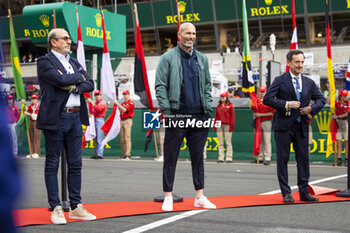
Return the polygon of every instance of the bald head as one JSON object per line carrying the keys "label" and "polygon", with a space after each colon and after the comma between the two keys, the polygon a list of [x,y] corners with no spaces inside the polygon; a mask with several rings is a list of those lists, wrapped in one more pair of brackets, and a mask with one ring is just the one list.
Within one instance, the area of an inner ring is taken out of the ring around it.
{"label": "bald head", "polygon": [[195,43],[196,37],[196,30],[195,26],[191,23],[190,23],[187,22],[180,25],[179,30],[178,36],[180,40],[180,46],[183,50],[188,51],[190,51],[193,47]]}
{"label": "bald head", "polygon": [[48,39],[49,47],[50,49],[55,51],[64,55],[67,55],[70,51],[71,44],[72,40],[69,35],[67,31],[61,28],[55,28],[57,29],[53,29],[49,32]]}

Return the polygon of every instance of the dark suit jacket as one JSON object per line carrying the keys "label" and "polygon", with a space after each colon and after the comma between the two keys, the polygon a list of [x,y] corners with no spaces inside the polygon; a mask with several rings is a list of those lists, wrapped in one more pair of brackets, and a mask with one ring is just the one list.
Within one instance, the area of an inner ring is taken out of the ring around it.
{"label": "dark suit jacket", "polygon": [[[303,128],[305,132],[304,137],[308,130],[308,120],[307,115],[300,115],[300,109],[292,109],[290,116],[286,116],[286,110],[285,106],[287,101],[297,101],[295,90],[292,82],[292,78],[289,72],[275,78],[274,82],[272,84],[268,89],[263,101],[264,104],[274,108],[276,111],[274,119],[273,130],[278,131],[285,131],[294,124],[297,120],[298,116],[301,116],[301,120],[304,127]],[[300,102],[301,102],[300,108],[307,107],[310,103],[310,99],[315,101],[311,106],[312,110],[311,114],[314,115],[318,113],[322,108],[326,102],[324,97],[319,91],[314,81],[307,77],[302,76],[302,90]]]}
{"label": "dark suit jacket", "polygon": [[[76,85],[78,89],[78,94],[80,94],[80,100],[81,104],[80,109],[80,117],[82,124],[89,125],[87,106],[83,94],[85,92],[90,92],[94,90],[94,82],[89,77],[76,59],[70,58],[69,62],[74,70],[75,74],[68,74],[62,64],[51,51],[48,55],[41,57],[37,60],[37,71],[41,92],[41,102],[36,125],[37,129],[53,130],[57,130],[60,124],[59,119],[60,114],[63,110],[68,100],[70,94],[69,91],[63,90],[60,87],[72,85]],[[83,74],[86,79],[84,82]],[[57,71],[60,70],[62,74]]]}

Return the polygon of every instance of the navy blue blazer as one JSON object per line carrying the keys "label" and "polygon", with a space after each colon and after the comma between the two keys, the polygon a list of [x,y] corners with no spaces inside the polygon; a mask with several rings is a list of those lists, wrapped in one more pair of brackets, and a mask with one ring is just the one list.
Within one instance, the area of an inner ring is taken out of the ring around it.
{"label": "navy blue blazer", "polygon": [[[94,91],[94,83],[90,78],[76,59],[70,58],[69,62],[74,70],[75,74],[68,74],[61,62],[56,57],[51,51],[48,55],[40,57],[37,61],[37,73],[40,86],[41,96],[41,101],[36,126],[38,129],[47,130],[57,130],[60,124],[59,119],[60,114],[64,109],[70,95],[69,91],[63,90],[59,87],[69,86],[75,84],[78,90],[77,93],[80,94],[80,100],[81,104],[80,109],[80,117],[82,124],[89,125],[88,112],[85,99],[82,93]],[[86,81],[84,80],[83,76],[85,77]]]}
{"label": "navy blue blazer", "polygon": [[[301,116],[301,120],[304,127],[306,134],[308,130],[308,120],[307,115],[300,115],[300,109],[292,109],[289,116],[286,115],[286,110],[285,106],[287,101],[297,101],[295,90],[292,82],[292,78],[289,72],[275,78],[274,82],[272,84],[268,89],[263,101],[264,104],[276,109],[273,126],[273,130],[278,131],[284,131],[291,127],[297,120],[298,116]],[[302,76],[302,91],[300,99],[301,104],[299,108],[302,108],[310,105],[310,99],[315,101],[311,106],[312,110],[311,114],[315,115],[322,109],[326,102],[325,98],[323,96],[318,89],[314,81],[308,77]]]}

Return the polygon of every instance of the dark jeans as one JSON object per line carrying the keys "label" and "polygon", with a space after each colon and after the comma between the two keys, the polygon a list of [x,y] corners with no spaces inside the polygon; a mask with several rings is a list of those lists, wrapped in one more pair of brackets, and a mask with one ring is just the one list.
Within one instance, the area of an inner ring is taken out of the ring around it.
{"label": "dark jeans", "polygon": [[308,138],[308,136],[303,135],[303,124],[295,122],[287,131],[275,131],[276,148],[277,156],[277,172],[280,188],[283,196],[292,192],[288,184],[288,169],[287,165],[289,160],[290,150],[290,144],[293,143],[293,147],[295,152],[295,157],[297,164],[297,184],[301,195],[308,193],[308,183],[310,175],[309,170]]}
{"label": "dark jeans", "polygon": [[60,204],[57,176],[59,165],[62,146],[64,146],[66,151],[68,168],[67,180],[70,203],[71,206],[81,203],[81,198],[80,194],[81,190],[82,149],[82,139],[83,133],[80,118],[79,113],[61,113],[60,118],[60,127],[57,131],[49,130],[44,130],[46,155],[45,166],[45,180],[48,196],[49,205],[53,208]]}
{"label": "dark jeans", "polygon": [[[203,152],[204,148],[207,138],[209,128],[186,128],[172,127],[170,128],[166,128],[165,132],[164,147],[164,153],[163,176],[163,192],[172,192],[174,182],[176,167],[181,145],[185,137],[187,141],[187,145],[189,149],[191,161],[193,183],[196,191],[204,188],[204,171]],[[200,114],[199,118],[208,118],[201,115]]]}

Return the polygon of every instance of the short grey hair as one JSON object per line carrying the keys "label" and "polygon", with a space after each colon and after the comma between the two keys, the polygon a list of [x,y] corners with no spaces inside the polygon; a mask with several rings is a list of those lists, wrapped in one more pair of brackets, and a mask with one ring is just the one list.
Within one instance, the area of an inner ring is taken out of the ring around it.
{"label": "short grey hair", "polygon": [[48,39],[49,49],[53,48],[52,47],[51,42],[51,40],[56,38],[57,36],[57,30],[53,29],[49,32]]}

